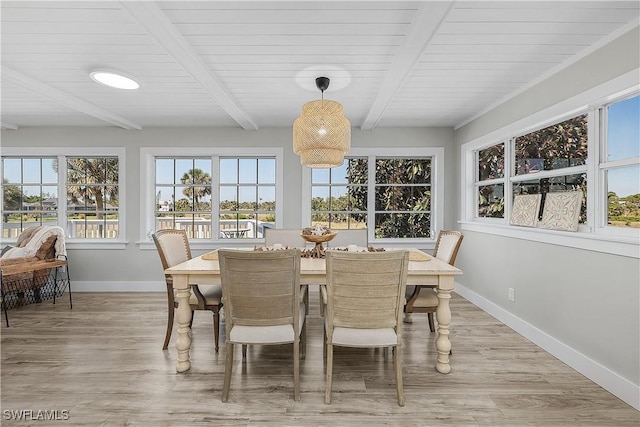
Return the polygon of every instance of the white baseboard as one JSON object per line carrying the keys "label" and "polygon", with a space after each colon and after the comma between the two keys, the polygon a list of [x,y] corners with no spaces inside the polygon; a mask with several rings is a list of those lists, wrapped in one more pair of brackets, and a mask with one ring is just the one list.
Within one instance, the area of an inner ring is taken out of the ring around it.
{"label": "white baseboard", "polygon": [[543,331],[522,320],[506,310],[456,282],[455,292],[467,300],[560,360],[572,368],[619,398],[637,410],[640,410],[640,387],[604,366],[554,338]]}
{"label": "white baseboard", "polygon": [[166,285],[164,281],[140,281],[134,282],[128,281],[124,282],[104,281],[78,281],[72,280],[71,284],[72,288],[72,292],[145,292],[166,292]]}

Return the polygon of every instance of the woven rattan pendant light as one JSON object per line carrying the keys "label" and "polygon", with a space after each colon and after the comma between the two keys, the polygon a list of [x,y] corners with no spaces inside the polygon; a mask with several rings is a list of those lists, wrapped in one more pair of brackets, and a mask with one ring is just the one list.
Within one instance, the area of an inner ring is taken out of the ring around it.
{"label": "woven rattan pendant light", "polygon": [[324,100],[324,92],[329,86],[329,77],[318,77],[315,84],[322,93],[322,99],[303,104],[301,116],[296,119],[293,126],[293,151],[299,156],[302,165],[312,168],[325,168],[341,166],[344,160],[344,155],[349,151],[351,143],[351,131],[350,122],[344,117],[342,105],[336,101]]}

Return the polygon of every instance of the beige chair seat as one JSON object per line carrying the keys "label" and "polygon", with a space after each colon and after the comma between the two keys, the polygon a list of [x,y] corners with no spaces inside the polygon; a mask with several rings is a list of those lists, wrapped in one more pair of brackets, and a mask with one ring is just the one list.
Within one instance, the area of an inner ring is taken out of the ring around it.
{"label": "beige chair seat", "polygon": [[422,289],[420,293],[414,302],[413,306],[414,308],[431,307],[437,307],[438,303],[438,299],[435,290],[426,289]]}
{"label": "beige chair seat", "polygon": [[[293,326],[289,324],[284,325],[260,326],[254,326],[234,325],[231,330],[230,341],[241,344],[245,343],[252,344],[267,344],[290,343],[294,340],[295,334]],[[301,315],[298,322],[299,326],[298,330],[302,331],[304,326],[305,316]],[[301,313],[305,313],[305,304],[301,303],[299,309]]]}
{"label": "beige chair seat", "polygon": [[333,330],[333,344],[336,345],[351,347],[374,347],[395,346],[397,343],[397,337],[394,328],[374,328],[370,329],[358,328],[348,328],[335,326]]}

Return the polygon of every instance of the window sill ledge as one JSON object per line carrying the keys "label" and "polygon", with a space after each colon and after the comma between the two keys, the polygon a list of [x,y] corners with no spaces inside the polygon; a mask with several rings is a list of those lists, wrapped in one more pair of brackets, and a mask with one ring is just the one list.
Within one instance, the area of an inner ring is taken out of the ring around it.
{"label": "window sill ledge", "polygon": [[125,250],[128,243],[129,242],[121,240],[93,239],[85,241],[85,240],[75,240],[66,239],[65,244],[67,250]]}
{"label": "window sill ledge", "polygon": [[536,228],[531,228],[466,221],[460,221],[461,229],[470,231],[490,234],[568,247],[623,256],[634,258],[640,258],[640,242],[637,238],[606,235],[591,233],[558,231]]}

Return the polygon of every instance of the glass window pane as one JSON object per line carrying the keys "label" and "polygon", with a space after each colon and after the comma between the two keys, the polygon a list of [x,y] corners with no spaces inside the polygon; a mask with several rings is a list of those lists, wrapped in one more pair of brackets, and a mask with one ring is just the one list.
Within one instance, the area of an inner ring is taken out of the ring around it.
{"label": "glass window pane", "polygon": [[411,159],[405,163],[406,178],[407,182],[419,184],[424,183],[430,183],[431,175],[431,159]]}
{"label": "glass window pane", "polygon": [[348,225],[347,229],[358,229],[367,228],[367,217],[366,213],[352,213],[347,216]]}
{"label": "glass window pane", "polygon": [[12,183],[21,183],[22,181],[21,174],[22,176],[22,164],[21,159],[4,158],[3,161],[3,182]]}
{"label": "glass window pane", "polygon": [[118,227],[119,215],[116,213],[110,213],[106,218],[104,222],[104,227],[103,238],[119,238],[119,225]]}
{"label": "glass window pane", "polygon": [[331,194],[329,209],[335,211],[344,211],[348,210],[349,203],[349,199],[347,195],[347,186],[332,186],[330,190]]}
{"label": "glass window pane", "polygon": [[329,183],[330,169],[326,168],[313,168],[311,172],[312,178],[312,183],[315,184],[327,184]]}
{"label": "glass window pane", "polygon": [[410,199],[406,200],[407,209],[411,210],[420,211],[429,211],[431,208],[431,186],[416,186],[411,188],[411,192]]}
{"label": "glass window pane", "polygon": [[155,200],[156,204],[156,211],[173,211],[174,187],[155,187],[156,194]]}
{"label": "glass window pane", "polygon": [[398,159],[376,159],[375,177],[377,183],[385,183],[389,184],[394,183],[402,183],[401,179],[402,173],[400,170],[402,160]]}
{"label": "glass window pane", "polygon": [[220,228],[220,238],[225,239],[233,239],[252,238],[256,225],[255,220],[249,218],[244,214],[226,214],[220,216],[219,226]]}
{"label": "glass window pane", "polygon": [[330,168],[331,179],[332,184],[344,184],[348,183],[348,179],[347,168],[349,162],[347,158],[340,167]]}
{"label": "glass window pane", "polygon": [[23,193],[25,202],[32,202],[41,198],[41,188],[38,184],[38,186],[26,186],[26,185],[22,187],[22,188]]}
{"label": "glass window pane", "polygon": [[265,211],[275,211],[276,200],[275,199],[275,187],[271,186],[259,186],[258,189],[258,210]]}
{"label": "glass window pane", "polygon": [[239,159],[239,183],[249,183],[253,184],[257,183],[257,159]]}
{"label": "glass window pane", "polygon": [[119,168],[118,170],[119,162],[117,158],[106,158],[106,178],[104,183],[109,184],[117,184],[118,182]]}
{"label": "glass window pane", "polygon": [[375,238],[430,238],[430,213],[408,213],[402,214],[376,213],[375,218]]}
{"label": "glass window pane", "polygon": [[640,157],[640,95],[611,104],[607,108],[607,161],[617,160],[627,158]]}
{"label": "glass window pane", "polygon": [[220,182],[225,184],[228,183],[230,184],[238,182],[238,159],[220,159]]}
{"label": "glass window pane", "polygon": [[347,171],[348,175],[348,182],[358,184],[366,184],[368,181],[368,163],[366,158],[349,158],[348,161],[348,167]]}
{"label": "glass window pane", "polygon": [[175,211],[182,212],[188,211],[192,211],[193,207],[192,187],[176,187],[175,192]]}
{"label": "glass window pane", "polygon": [[608,208],[607,223],[612,226],[640,228],[640,165],[621,168],[606,170],[606,180],[608,199]]}
{"label": "glass window pane", "polygon": [[158,158],[160,159],[156,159],[156,163],[155,180],[156,184],[174,184],[174,159],[162,159]]}
{"label": "glass window pane", "polygon": [[41,183],[41,159],[28,159],[23,159],[23,183]]}
{"label": "glass window pane", "polygon": [[57,163],[57,159],[49,158],[43,158],[42,161],[42,183],[57,183],[58,181]]}
{"label": "glass window pane", "polygon": [[175,159],[175,170],[174,183],[178,183],[187,184],[191,183],[191,176],[190,172],[193,168],[193,163],[194,163],[192,159]]}
{"label": "glass window pane", "polygon": [[67,184],[83,184],[87,182],[86,175],[86,161],[83,159],[74,158],[76,159],[67,159]]}
{"label": "glass window pane", "polygon": [[11,211],[20,210],[22,205],[22,199],[23,195],[21,186],[13,185],[3,185],[3,209]]}
{"label": "glass window pane", "polygon": [[348,186],[349,204],[349,210],[363,211],[367,211],[367,194],[368,194],[366,186]]}
{"label": "glass window pane", "polygon": [[516,175],[533,173],[545,170],[554,170],[562,168],[582,165],[586,164],[587,156],[587,115],[582,115],[516,138],[515,145]]}
{"label": "glass window pane", "polygon": [[485,217],[504,218],[504,184],[495,184],[497,185],[483,186],[478,187],[478,217]]}
{"label": "glass window pane", "polygon": [[540,180],[529,180],[525,181],[519,182],[513,184],[513,195],[541,194]]}
{"label": "glass window pane", "polygon": [[262,184],[275,184],[276,180],[276,164],[275,159],[258,159],[258,182]]}
{"label": "glass window pane", "polygon": [[108,162],[106,158],[92,158],[87,160],[87,183],[106,183],[107,178],[107,174]]}
{"label": "glass window pane", "polygon": [[237,187],[223,186],[225,187],[220,187],[220,210],[238,210],[237,197]]}
{"label": "glass window pane", "polygon": [[405,206],[403,202],[404,198],[403,195],[406,191],[411,192],[410,187],[394,186],[375,186],[376,193],[375,196],[375,209],[378,211],[392,211],[405,210]]}
{"label": "glass window pane", "polygon": [[329,215],[330,214],[324,213],[312,213],[311,224],[313,227],[317,224],[326,225],[328,225]]}
{"label": "glass window pane", "polygon": [[110,211],[117,211],[118,209],[119,202],[118,187],[112,186],[104,186],[104,192],[105,210]]}
{"label": "glass window pane", "polygon": [[195,159],[194,164],[195,169],[202,171],[202,174],[205,175],[211,176],[211,160],[209,159]]}
{"label": "glass window pane", "polygon": [[504,177],[504,142],[478,151],[478,180],[481,181],[491,179],[501,178]]}
{"label": "glass window pane", "polygon": [[329,224],[328,224],[331,229],[337,229],[335,230],[346,229],[348,226],[348,215],[343,213],[331,213],[329,216]]}
{"label": "glass window pane", "polygon": [[257,196],[256,187],[250,186],[252,187],[239,187],[239,206],[240,210],[257,210]]}
{"label": "glass window pane", "polygon": [[105,209],[105,197],[104,190],[105,190],[103,186],[90,185],[85,187],[86,201],[86,205],[87,209],[94,211],[98,211],[103,212]]}

